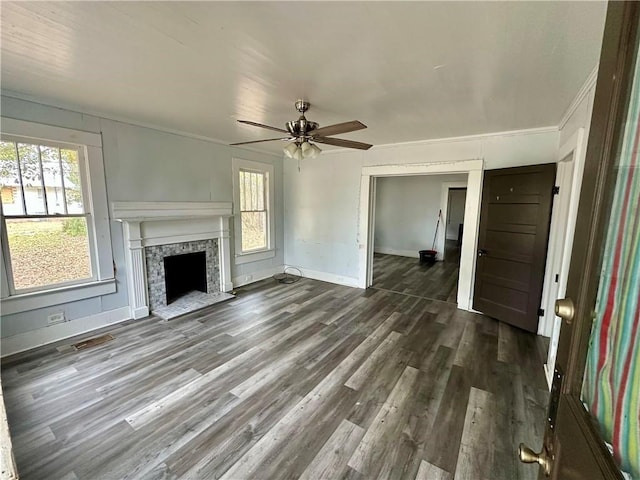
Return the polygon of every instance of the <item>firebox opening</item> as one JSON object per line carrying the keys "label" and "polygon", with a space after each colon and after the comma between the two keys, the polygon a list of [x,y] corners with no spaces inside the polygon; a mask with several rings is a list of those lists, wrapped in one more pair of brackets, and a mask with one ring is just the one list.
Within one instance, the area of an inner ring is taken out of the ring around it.
{"label": "firebox opening", "polygon": [[166,296],[166,301],[168,305],[186,293],[196,290],[207,293],[206,260],[206,251],[164,257]]}

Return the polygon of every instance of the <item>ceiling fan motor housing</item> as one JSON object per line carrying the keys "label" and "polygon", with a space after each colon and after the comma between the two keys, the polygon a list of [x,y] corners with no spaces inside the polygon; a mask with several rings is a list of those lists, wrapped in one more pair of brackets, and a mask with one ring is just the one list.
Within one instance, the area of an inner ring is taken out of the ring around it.
{"label": "ceiling fan motor housing", "polygon": [[303,137],[309,134],[319,126],[318,123],[309,121],[302,114],[299,119],[295,121],[290,121],[285,124],[287,130],[292,136],[299,137]]}
{"label": "ceiling fan motor housing", "polygon": [[305,118],[304,113],[310,108],[310,103],[300,99],[296,101],[295,106],[296,110],[302,114],[297,121],[290,121],[285,124],[287,130],[291,135],[297,137],[305,137],[314,130],[318,128],[318,123],[309,121]]}

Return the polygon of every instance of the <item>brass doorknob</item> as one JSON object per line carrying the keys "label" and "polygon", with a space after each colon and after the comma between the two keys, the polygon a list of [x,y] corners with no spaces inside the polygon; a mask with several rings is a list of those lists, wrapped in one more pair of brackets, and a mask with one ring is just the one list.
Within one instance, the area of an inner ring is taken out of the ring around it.
{"label": "brass doorknob", "polygon": [[569,324],[571,323],[574,317],[575,311],[575,307],[573,302],[571,298],[565,298],[556,300],[555,305],[555,314],[559,317],[563,319]]}
{"label": "brass doorknob", "polygon": [[540,453],[536,453],[531,449],[524,444],[520,443],[518,453],[520,461],[524,463],[538,463],[543,469],[545,476],[549,476],[551,472],[551,463],[549,458],[545,447]]}

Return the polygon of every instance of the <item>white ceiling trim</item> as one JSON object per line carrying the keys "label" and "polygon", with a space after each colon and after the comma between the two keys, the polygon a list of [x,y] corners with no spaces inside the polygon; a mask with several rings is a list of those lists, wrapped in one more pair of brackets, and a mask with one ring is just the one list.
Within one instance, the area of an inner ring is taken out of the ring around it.
{"label": "white ceiling trim", "polygon": [[562,117],[558,126],[558,130],[562,130],[566,124],[577,108],[584,99],[595,85],[597,80],[598,69],[598,65],[596,65],[587,78],[585,82],[567,109]]}
{"label": "white ceiling trim", "polygon": [[[403,142],[379,145],[375,145],[372,149],[378,150],[410,146],[421,146],[445,143],[472,141],[495,137],[504,137],[524,135],[530,135],[552,133],[556,133],[560,130],[558,126],[550,126],[546,127],[541,127],[526,129],[504,131],[453,137],[448,137],[436,139],[431,139],[408,142]],[[354,152],[350,149],[343,148],[327,151],[323,151],[322,155],[333,154],[337,154],[347,152]]]}
{"label": "white ceiling trim", "polygon": [[492,137],[499,136],[512,136],[538,134],[543,134],[552,132],[556,132],[559,130],[558,126],[549,126],[545,127],[539,127],[526,129],[512,130],[479,134],[475,134],[460,136],[421,140],[408,142],[407,142],[378,145],[375,147],[379,149],[386,148],[394,148],[400,146],[413,146],[455,142],[458,141],[469,141]]}

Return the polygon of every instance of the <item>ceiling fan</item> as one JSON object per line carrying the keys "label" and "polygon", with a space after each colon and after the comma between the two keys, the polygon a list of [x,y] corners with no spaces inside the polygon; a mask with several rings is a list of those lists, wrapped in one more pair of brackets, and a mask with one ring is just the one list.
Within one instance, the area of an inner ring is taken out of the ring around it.
{"label": "ceiling fan", "polygon": [[303,158],[314,158],[322,151],[314,143],[319,143],[354,149],[367,150],[373,146],[370,144],[337,138],[330,138],[328,136],[356,131],[367,128],[364,124],[357,120],[321,127],[316,122],[308,121],[303,114],[310,108],[310,103],[299,99],[295,104],[296,110],[301,114],[298,120],[290,121],[285,124],[286,130],[246,120],[238,120],[239,123],[255,126],[287,134],[287,137],[282,137],[235,143],[230,145],[244,145],[279,140],[290,142],[284,149],[284,153],[291,158],[299,160]]}

